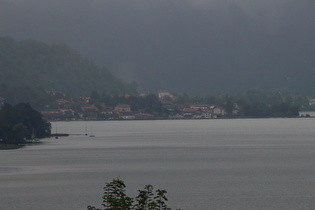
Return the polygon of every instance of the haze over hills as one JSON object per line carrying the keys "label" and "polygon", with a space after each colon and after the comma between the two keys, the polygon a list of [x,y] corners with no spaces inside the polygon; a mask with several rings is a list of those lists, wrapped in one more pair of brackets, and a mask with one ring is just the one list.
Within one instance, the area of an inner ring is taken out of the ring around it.
{"label": "haze over hills", "polygon": [[16,0],[5,0],[0,2],[0,36],[10,36],[17,40],[33,39],[47,43],[64,43],[76,50],[82,55],[92,59],[100,66],[104,66],[120,78],[129,81],[137,81],[140,91],[152,92],[162,90],[178,93],[204,93],[241,92],[251,89],[265,89],[281,91],[287,90],[305,94],[315,94],[315,85],[313,81],[315,69],[315,0],[309,0],[201,0],[94,0],[90,1],[82,0],[65,0],[46,1],[30,0],[26,1]]}
{"label": "haze over hills", "polygon": [[50,45],[40,42],[29,40],[21,41],[17,42],[10,37],[0,38],[0,84],[9,88],[24,87],[37,88],[41,88],[52,91],[58,91],[78,95],[86,95],[95,90],[111,94],[118,93],[136,93],[136,85],[125,83],[113,75],[106,69],[98,66],[90,60],[84,58],[66,45]]}

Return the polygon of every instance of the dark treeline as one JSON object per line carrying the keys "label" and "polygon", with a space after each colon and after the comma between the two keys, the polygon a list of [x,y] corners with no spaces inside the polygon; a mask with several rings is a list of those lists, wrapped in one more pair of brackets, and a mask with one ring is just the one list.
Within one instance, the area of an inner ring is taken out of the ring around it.
{"label": "dark treeline", "polygon": [[50,136],[51,130],[51,125],[43,119],[41,114],[32,108],[29,104],[24,103],[20,103],[14,106],[6,104],[1,108],[0,113],[0,138],[2,144],[17,144],[24,143],[26,139],[41,138]]}
{"label": "dark treeline", "polygon": [[296,106],[290,105],[290,103],[285,102],[281,102],[283,103],[273,105],[269,105],[265,103],[256,103],[249,105],[251,104],[246,105],[241,108],[241,112],[238,113],[238,116],[251,117],[298,117],[299,115],[299,108]]}
{"label": "dark treeline", "polygon": [[164,108],[163,107],[161,102],[155,94],[151,94],[142,96],[130,95],[110,95],[103,93],[104,94],[100,94],[96,91],[91,92],[90,100],[90,104],[93,104],[97,106],[101,103],[105,103],[107,105],[105,106],[114,107],[119,104],[127,104],[131,106],[131,110],[141,112],[148,113],[161,116],[161,115],[165,115],[169,112]]}
{"label": "dark treeline", "polygon": [[216,96],[207,95],[203,96],[193,96],[186,94],[182,94],[177,96],[176,103],[180,104],[201,103],[217,105],[224,108],[227,113],[227,117],[233,117],[231,116],[242,117],[295,117],[299,116],[299,110],[311,110],[314,108],[308,104],[308,97],[289,93],[283,94],[279,92],[255,90],[251,90],[244,93],[235,95],[227,95],[227,94]]}
{"label": "dark treeline", "polygon": [[15,87],[11,88],[3,84],[1,85],[0,86],[0,97],[2,97],[5,102],[6,103],[10,104],[27,103],[31,104],[31,105],[34,109],[39,110],[44,109],[46,105],[51,104],[56,100],[64,97],[64,94],[57,92],[51,93],[41,88],[19,87]]}

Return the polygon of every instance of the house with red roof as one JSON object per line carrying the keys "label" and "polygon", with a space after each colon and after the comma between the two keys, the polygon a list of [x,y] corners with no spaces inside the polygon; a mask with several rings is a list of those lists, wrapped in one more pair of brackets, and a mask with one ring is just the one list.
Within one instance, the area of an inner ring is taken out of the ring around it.
{"label": "house with red roof", "polygon": [[115,106],[115,111],[119,113],[120,112],[127,112],[125,111],[130,112],[131,110],[131,106],[127,104],[119,104]]}
{"label": "house with red roof", "polygon": [[98,108],[94,105],[90,105],[92,106],[86,106],[80,107],[80,114],[81,118],[85,119],[86,120],[94,120],[98,119],[99,112],[100,112],[99,108]]}
{"label": "house with red roof", "polygon": [[61,114],[60,110],[46,110],[44,111],[40,111],[40,112],[43,116],[45,119],[50,120],[60,120],[62,116],[62,112]]}

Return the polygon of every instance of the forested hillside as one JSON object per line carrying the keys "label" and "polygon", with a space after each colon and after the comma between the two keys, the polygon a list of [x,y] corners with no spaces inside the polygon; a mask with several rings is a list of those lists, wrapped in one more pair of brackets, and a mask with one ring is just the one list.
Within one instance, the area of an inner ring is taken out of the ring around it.
{"label": "forested hillside", "polygon": [[81,56],[66,45],[58,44],[49,45],[44,43],[30,40],[18,41],[8,37],[0,37],[0,84],[8,88],[24,87],[37,88],[42,88],[48,90],[59,91],[77,95],[89,94],[95,90],[102,91],[108,93],[134,93],[136,90],[136,84],[127,84],[117,78],[105,68],[97,66],[94,62]]}

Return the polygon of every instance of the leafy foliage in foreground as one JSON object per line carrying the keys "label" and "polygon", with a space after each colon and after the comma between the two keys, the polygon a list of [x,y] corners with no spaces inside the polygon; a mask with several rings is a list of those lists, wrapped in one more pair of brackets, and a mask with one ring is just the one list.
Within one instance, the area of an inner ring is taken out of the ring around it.
{"label": "leafy foliage in foreground", "polygon": [[[171,210],[166,203],[168,200],[166,196],[167,191],[158,189],[155,192],[152,185],[146,185],[143,190],[138,190],[138,196],[135,198],[128,197],[125,193],[126,186],[124,182],[118,178],[113,180],[110,182],[105,184],[104,190],[103,201],[104,210]],[[90,210],[102,210],[92,206],[88,206],[87,209]]]}

